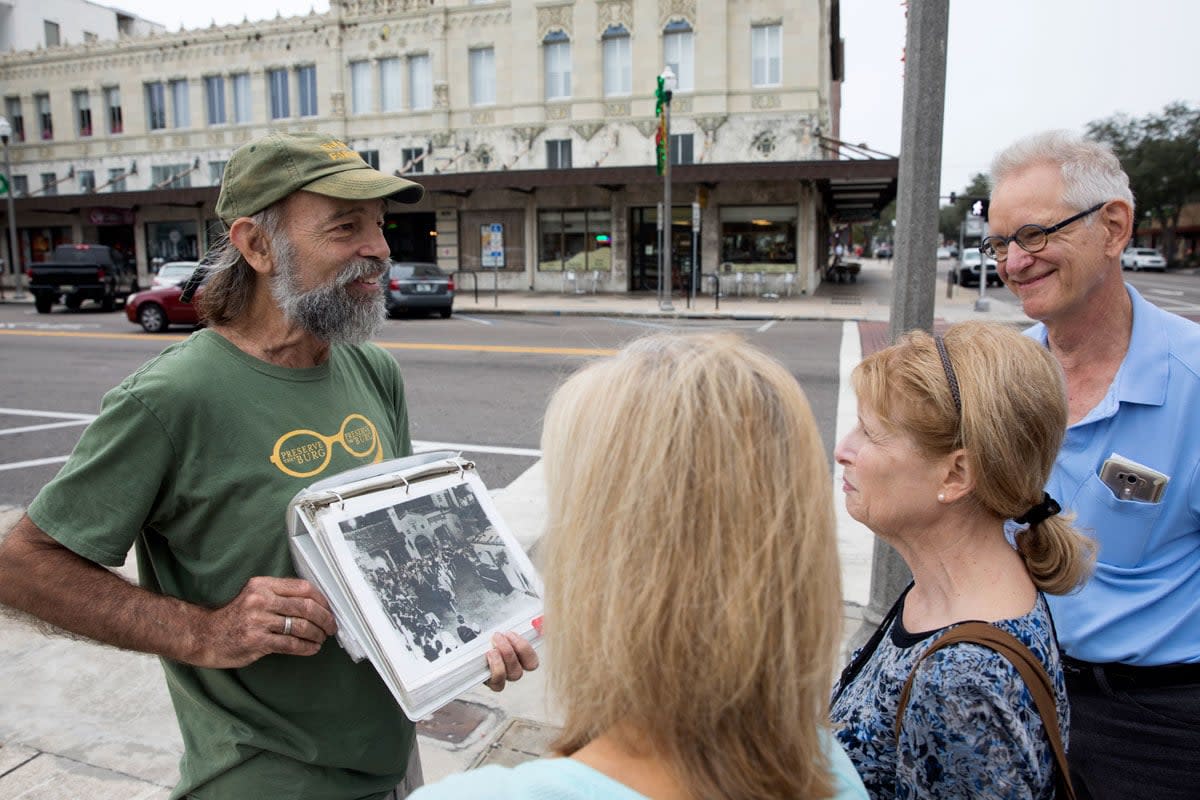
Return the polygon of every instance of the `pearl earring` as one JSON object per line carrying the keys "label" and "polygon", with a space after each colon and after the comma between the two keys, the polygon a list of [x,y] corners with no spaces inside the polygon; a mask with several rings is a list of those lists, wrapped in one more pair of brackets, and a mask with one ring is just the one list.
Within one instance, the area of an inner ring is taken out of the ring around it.
{"label": "pearl earring", "polygon": [[945,494],[940,492],[937,496],[938,501],[944,503],[945,501]]}

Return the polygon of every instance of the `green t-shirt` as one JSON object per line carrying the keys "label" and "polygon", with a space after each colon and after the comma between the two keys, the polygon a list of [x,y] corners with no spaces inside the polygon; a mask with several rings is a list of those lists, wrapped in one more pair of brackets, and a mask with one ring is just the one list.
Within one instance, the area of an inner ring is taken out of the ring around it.
{"label": "green t-shirt", "polygon": [[[204,330],[165,350],[105,395],[100,416],[88,427],[65,467],[28,508],[32,521],[65,546],[87,559],[109,566],[121,565],[131,547],[135,547],[143,587],[211,608],[227,604],[253,576],[295,576],[286,537],[286,508],[297,490],[340,471],[411,453],[403,386],[395,360],[376,346],[334,346],[326,364],[306,369],[280,368],[249,356],[212,331]],[[202,669],[162,659],[184,742],[180,782],[171,797],[348,799],[379,796],[401,782],[415,731],[369,662],[353,663],[332,638],[315,657],[268,656],[241,670]]]}

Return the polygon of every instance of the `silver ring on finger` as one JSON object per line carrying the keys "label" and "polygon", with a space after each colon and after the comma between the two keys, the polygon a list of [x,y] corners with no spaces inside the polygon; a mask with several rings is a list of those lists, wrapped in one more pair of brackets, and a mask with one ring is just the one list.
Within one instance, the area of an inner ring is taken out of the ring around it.
{"label": "silver ring on finger", "polygon": [[292,632],[293,625],[294,621],[292,616],[285,616],[284,621],[283,627],[282,634],[286,636],[290,636]]}

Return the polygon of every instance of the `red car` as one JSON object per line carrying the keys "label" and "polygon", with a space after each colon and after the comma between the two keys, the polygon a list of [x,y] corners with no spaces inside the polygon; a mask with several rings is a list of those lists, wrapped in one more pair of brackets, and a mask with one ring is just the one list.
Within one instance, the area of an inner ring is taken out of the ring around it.
{"label": "red car", "polygon": [[[129,296],[125,304],[126,315],[130,322],[141,325],[146,332],[153,333],[166,332],[171,325],[180,325],[197,326],[199,322],[194,302],[186,303],[181,302],[180,298],[188,282],[186,280],[183,285],[165,286],[138,292]],[[196,294],[203,290],[203,277],[201,287],[196,290]]]}

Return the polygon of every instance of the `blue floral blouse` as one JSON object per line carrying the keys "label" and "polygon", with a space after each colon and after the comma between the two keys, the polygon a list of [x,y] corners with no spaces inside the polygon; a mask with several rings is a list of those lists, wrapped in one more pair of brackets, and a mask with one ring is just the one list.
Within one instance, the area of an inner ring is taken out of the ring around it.
{"label": "blue floral blouse", "polygon": [[[922,663],[915,677],[898,742],[894,730],[900,692],[916,660],[948,628],[913,634],[902,626],[903,596],[891,628],[850,684],[835,686],[831,713],[837,736],[863,779],[872,800],[899,798],[1020,798],[1052,800],[1055,790],[1053,753],[1032,696],[1014,666],[997,652],[979,645],[960,643],[940,649]],[[1065,747],[1069,731],[1069,710],[1063,673],[1048,606],[1040,592],[1034,608],[1027,615],[994,623],[1029,647],[1051,677]]]}

